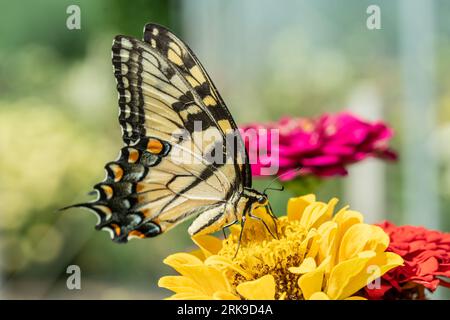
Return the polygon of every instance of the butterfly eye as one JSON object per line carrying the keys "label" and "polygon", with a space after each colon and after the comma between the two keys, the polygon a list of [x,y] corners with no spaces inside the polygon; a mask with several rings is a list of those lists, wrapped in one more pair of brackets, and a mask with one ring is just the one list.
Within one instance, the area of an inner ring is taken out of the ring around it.
{"label": "butterfly eye", "polygon": [[265,205],[267,202],[267,198],[263,196],[260,196],[258,199],[258,203],[262,205]]}

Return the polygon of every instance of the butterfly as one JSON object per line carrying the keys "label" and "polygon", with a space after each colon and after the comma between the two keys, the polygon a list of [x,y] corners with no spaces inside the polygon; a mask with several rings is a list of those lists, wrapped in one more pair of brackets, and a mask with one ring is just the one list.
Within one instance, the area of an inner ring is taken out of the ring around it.
{"label": "butterfly", "polygon": [[157,24],[150,23],[144,26],[143,40],[121,35],[115,37],[112,47],[112,62],[118,90],[119,118],[124,145],[117,160],[106,164],[106,178],[94,186],[98,196],[94,201],[72,205],[65,208],[82,207],[92,210],[99,218],[95,229],[110,231],[113,241],[121,243],[134,238],[154,237],[174,227],[186,219],[195,218],[188,229],[190,236],[212,233],[239,222],[243,225],[247,216],[258,218],[251,213],[258,207],[264,207],[272,216],[272,212],[266,193],[253,190],[250,166],[242,137],[226,105],[203,67],[189,47],[169,30]]}

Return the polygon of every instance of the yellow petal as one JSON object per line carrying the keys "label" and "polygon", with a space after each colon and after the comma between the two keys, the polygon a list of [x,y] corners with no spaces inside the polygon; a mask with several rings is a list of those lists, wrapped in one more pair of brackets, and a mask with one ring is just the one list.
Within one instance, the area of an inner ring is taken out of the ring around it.
{"label": "yellow petal", "polygon": [[275,281],[272,275],[266,275],[258,279],[242,283],[238,285],[236,289],[238,293],[246,299],[251,300],[274,300],[275,296]]}
{"label": "yellow petal", "polygon": [[344,233],[353,225],[359,223],[363,223],[363,215],[360,213],[356,211],[350,210],[348,210],[348,205],[337,212],[333,219],[334,222],[338,223],[340,231],[341,229],[342,233]]}
{"label": "yellow petal", "polygon": [[308,230],[311,228],[317,228],[323,223],[331,218],[334,208],[339,199],[333,198],[326,204],[322,202],[315,202],[311,204],[306,207],[300,220],[300,224]]}
{"label": "yellow petal", "polygon": [[389,237],[380,227],[366,224],[359,223],[351,226],[342,237],[339,253],[339,262],[352,258],[362,251],[366,251],[383,252],[387,247],[389,243]]}
{"label": "yellow petal", "polygon": [[341,262],[332,269],[327,285],[327,287],[325,291],[331,299],[343,299],[350,296],[360,289],[364,287],[370,274],[366,272],[366,267],[369,260],[375,256],[375,252],[365,252],[358,257]]}
{"label": "yellow petal", "polygon": [[197,250],[190,251],[189,254],[194,256],[201,260],[202,261],[206,260],[205,259],[205,255],[204,253],[201,249],[197,249]]}
{"label": "yellow petal", "polygon": [[330,298],[323,292],[317,292],[313,294],[312,294],[309,299],[310,300],[330,300]]}
{"label": "yellow petal", "polygon": [[361,223],[353,225],[346,231],[341,240],[341,244],[339,250],[339,262],[341,262],[352,258],[358,255],[363,250],[366,243],[370,236],[371,230],[370,225]]}
{"label": "yellow petal", "polygon": [[307,230],[309,230],[317,219],[320,217],[321,213],[325,211],[326,209],[326,204],[321,202],[316,202],[309,204],[304,210],[302,215],[300,219],[300,225],[304,227]]}
{"label": "yellow petal", "polygon": [[[381,277],[387,272],[395,267],[403,265],[403,259],[398,255],[394,253],[390,252],[385,252],[379,254],[368,262],[368,267],[367,272],[371,274],[366,282],[371,282],[377,278]],[[372,267],[374,266],[378,267],[378,270]]]}
{"label": "yellow petal", "polygon": [[310,194],[303,196],[294,198],[290,198],[287,205],[287,215],[289,220],[300,220],[301,217],[305,208],[310,204],[316,201],[316,198],[314,194]]}
{"label": "yellow petal", "polygon": [[237,264],[233,263],[233,261],[226,257],[217,255],[214,255],[207,258],[204,263],[209,266],[213,266],[220,269],[225,269],[227,268],[235,271],[246,278],[246,279],[250,279],[252,278],[252,274],[246,271]]}
{"label": "yellow petal", "polygon": [[335,246],[334,241],[338,230],[338,223],[331,221],[327,221],[318,228],[318,232],[320,236],[319,248],[318,257],[318,263],[321,263],[323,260],[332,255]]}
{"label": "yellow petal", "polygon": [[165,264],[170,266],[174,269],[179,273],[183,275],[186,275],[183,271],[184,266],[187,265],[203,265],[203,263],[200,259],[193,255],[186,253],[178,253],[167,256],[163,261]]}
{"label": "yellow petal", "polygon": [[211,300],[211,297],[206,295],[199,294],[193,293],[178,293],[176,294],[171,296],[165,299],[170,300]]}
{"label": "yellow petal", "polygon": [[239,300],[241,299],[237,296],[229,292],[223,291],[218,291],[213,294],[213,299],[216,300]]}
{"label": "yellow petal", "polygon": [[200,286],[205,294],[212,296],[214,292],[221,291],[230,291],[231,287],[227,279],[224,274],[224,272],[216,268],[209,266],[203,266],[184,266],[185,276],[190,278]]}
{"label": "yellow petal", "polygon": [[333,215],[336,204],[340,201],[336,198],[332,198],[327,204],[325,212],[322,213],[319,219],[317,219],[313,226],[313,227],[317,228],[325,222],[331,219]]}
{"label": "yellow petal", "polygon": [[322,286],[324,274],[323,270],[319,268],[311,272],[305,274],[300,277],[298,281],[298,284],[301,290],[305,300],[309,300],[313,294],[321,291],[322,290]]}
{"label": "yellow petal", "polygon": [[[336,297],[334,297],[334,293],[327,292],[330,297],[337,299],[343,299],[348,297],[363,288],[375,279],[380,277],[388,271],[402,263],[402,258],[394,253],[388,252],[384,252],[377,254],[373,251],[363,251],[358,254],[358,262],[352,262],[354,265],[353,270],[356,271],[358,264],[366,260],[362,269],[358,272],[352,273],[348,271],[347,278],[349,280],[343,280],[341,283],[341,293]],[[330,282],[332,282],[331,277],[338,275],[335,273],[330,276]]]}
{"label": "yellow petal", "polygon": [[[321,237],[319,233],[318,233],[316,229],[311,229],[308,234],[307,237],[309,244],[307,248],[306,254],[305,258],[316,258],[317,255],[319,251],[321,242]],[[303,243],[302,242],[301,247],[303,247]],[[311,237],[310,241],[308,238]]]}
{"label": "yellow petal", "polygon": [[333,217],[333,221],[337,224],[337,228],[329,244],[329,248],[328,255],[332,256],[330,266],[336,265],[339,261],[339,249],[342,244],[342,238],[349,228],[352,226],[363,222],[363,216],[359,212],[348,210],[348,206],[343,208]]}
{"label": "yellow petal", "polygon": [[382,275],[383,275],[387,272],[396,267],[404,265],[404,261],[402,257],[397,254],[390,252],[385,252],[385,253],[380,256],[384,256],[386,260],[386,261],[382,266]]}
{"label": "yellow petal", "polygon": [[358,212],[353,210],[349,210],[349,206],[347,205],[342,208],[334,215],[333,220],[334,221],[338,223],[342,223],[347,220],[354,220],[358,223],[362,223],[363,221],[363,216],[362,214]]}
{"label": "yellow petal", "polygon": [[349,297],[344,300],[367,300],[366,298],[359,296],[351,296],[353,297]]}
{"label": "yellow petal", "polygon": [[309,257],[304,260],[299,267],[293,267],[289,268],[289,271],[292,273],[298,274],[302,274],[306,273],[311,272],[315,269],[316,269],[316,264],[315,260],[311,257]]}
{"label": "yellow petal", "polygon": [[200,235],[192,237],[193,242],[201,249],[205,257],[206,258],[210,257],[209,256],[217,254],[222,248],[222,240],[210,235]]}
{"label": "yellow petal", "polygon": [[378,226],[372,225],[372,231],[371,238],[366,245],[365,250],[372,250],[378,253],[383,252],[388,248],[390,242],[390,238],[382,228]]}
{"label": "yellow petal", "polygon": [[193,293],[202,294],[202,288],[196,282],[189,278],[184,276],[165,276],[158,280],[158,286],[164,288],[168,289],[177,293]]}

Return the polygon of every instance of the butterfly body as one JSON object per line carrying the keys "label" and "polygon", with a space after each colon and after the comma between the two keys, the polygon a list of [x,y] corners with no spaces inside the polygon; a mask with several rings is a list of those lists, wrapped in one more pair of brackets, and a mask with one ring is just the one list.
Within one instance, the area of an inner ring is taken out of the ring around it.
{"label": "butterfly body", "polygon": [[119,121],[125,146],[121,150],[119,158],[105,166],[107,174],[105,180],[93,187],[99,195],[95,201],[75,205],[69,207],[83,207],[92,210],[100,218],[95,228],[110,231],[115,242],[125,242],[130,239],[153,237],[170,229],[186,219],[195,218],[188,230],[190,235],[205,234],[217,231],[228,225],[240,221],[257,206],[268,206],[267,196],[251,188],[251,172],[245,147],[234,120],[204,69],[187,45],[165,28],[154,24],[146,24],[143,41],[127,36],[118,36],[114,39],[112,49],[112,60],[119,96]]}
{"label": "butterfly body", "polygon": [[196,218],[188,229],[189,234],[192,235],[209,234],[220,230],[224,227],[235,223],[241,221],[243,216],[249,214],[258,206],[264,206],[266,203],[267,197],[255,190],[250,188],[244,188],[241,193],[235,193],[229,201],[210,211],[207,211],[201,214]]}

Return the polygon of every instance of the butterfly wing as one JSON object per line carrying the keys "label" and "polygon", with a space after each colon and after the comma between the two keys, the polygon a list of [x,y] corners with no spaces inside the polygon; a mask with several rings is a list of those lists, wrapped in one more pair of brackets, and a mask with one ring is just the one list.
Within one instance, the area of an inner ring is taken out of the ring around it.
{"label": "butterfly wing", "polygon": [[[204,112],[207,113],[219,130],[226,136],[228,131],[237,132],[238,128],[234,120],[219,93],[200,62],[190,48],[181,40],[166,28],[157,24],[149,23],[144,28],[144,41],[148,43],[166,57],[187,81],[188,81],[192,88],[202,101],[204,105]],[[239,178],[245,187],[251,187],[251,172],[249,166],[248,156],[244,144],[240,135],[236,135],[236,149],[234,162],[237,166],[236,171],[238,172]]]}
{"label": "butterfly wing", "polygon": [[[185,219],[208,211],[215,216],[223,215],[226,204],[233,195],[252,183],[245,149],[236,126],[229,112],[203,68],[188,47],[165,28],[151,24],[145,26],[144,41],[124,36],[117,36],[112,44],[113,55],[112,59],[119,95],[119,119],[125,145],[118,160],[106,165],[107,178],[95,186],[100,197],[95,201],[78,205],[92,210],[100,217],[96,228],[110,230],[114,240],[121,242],[133,237],[151,237],[169,229]],[[231,144],[233,148],[232,152],[226,148]]]}

